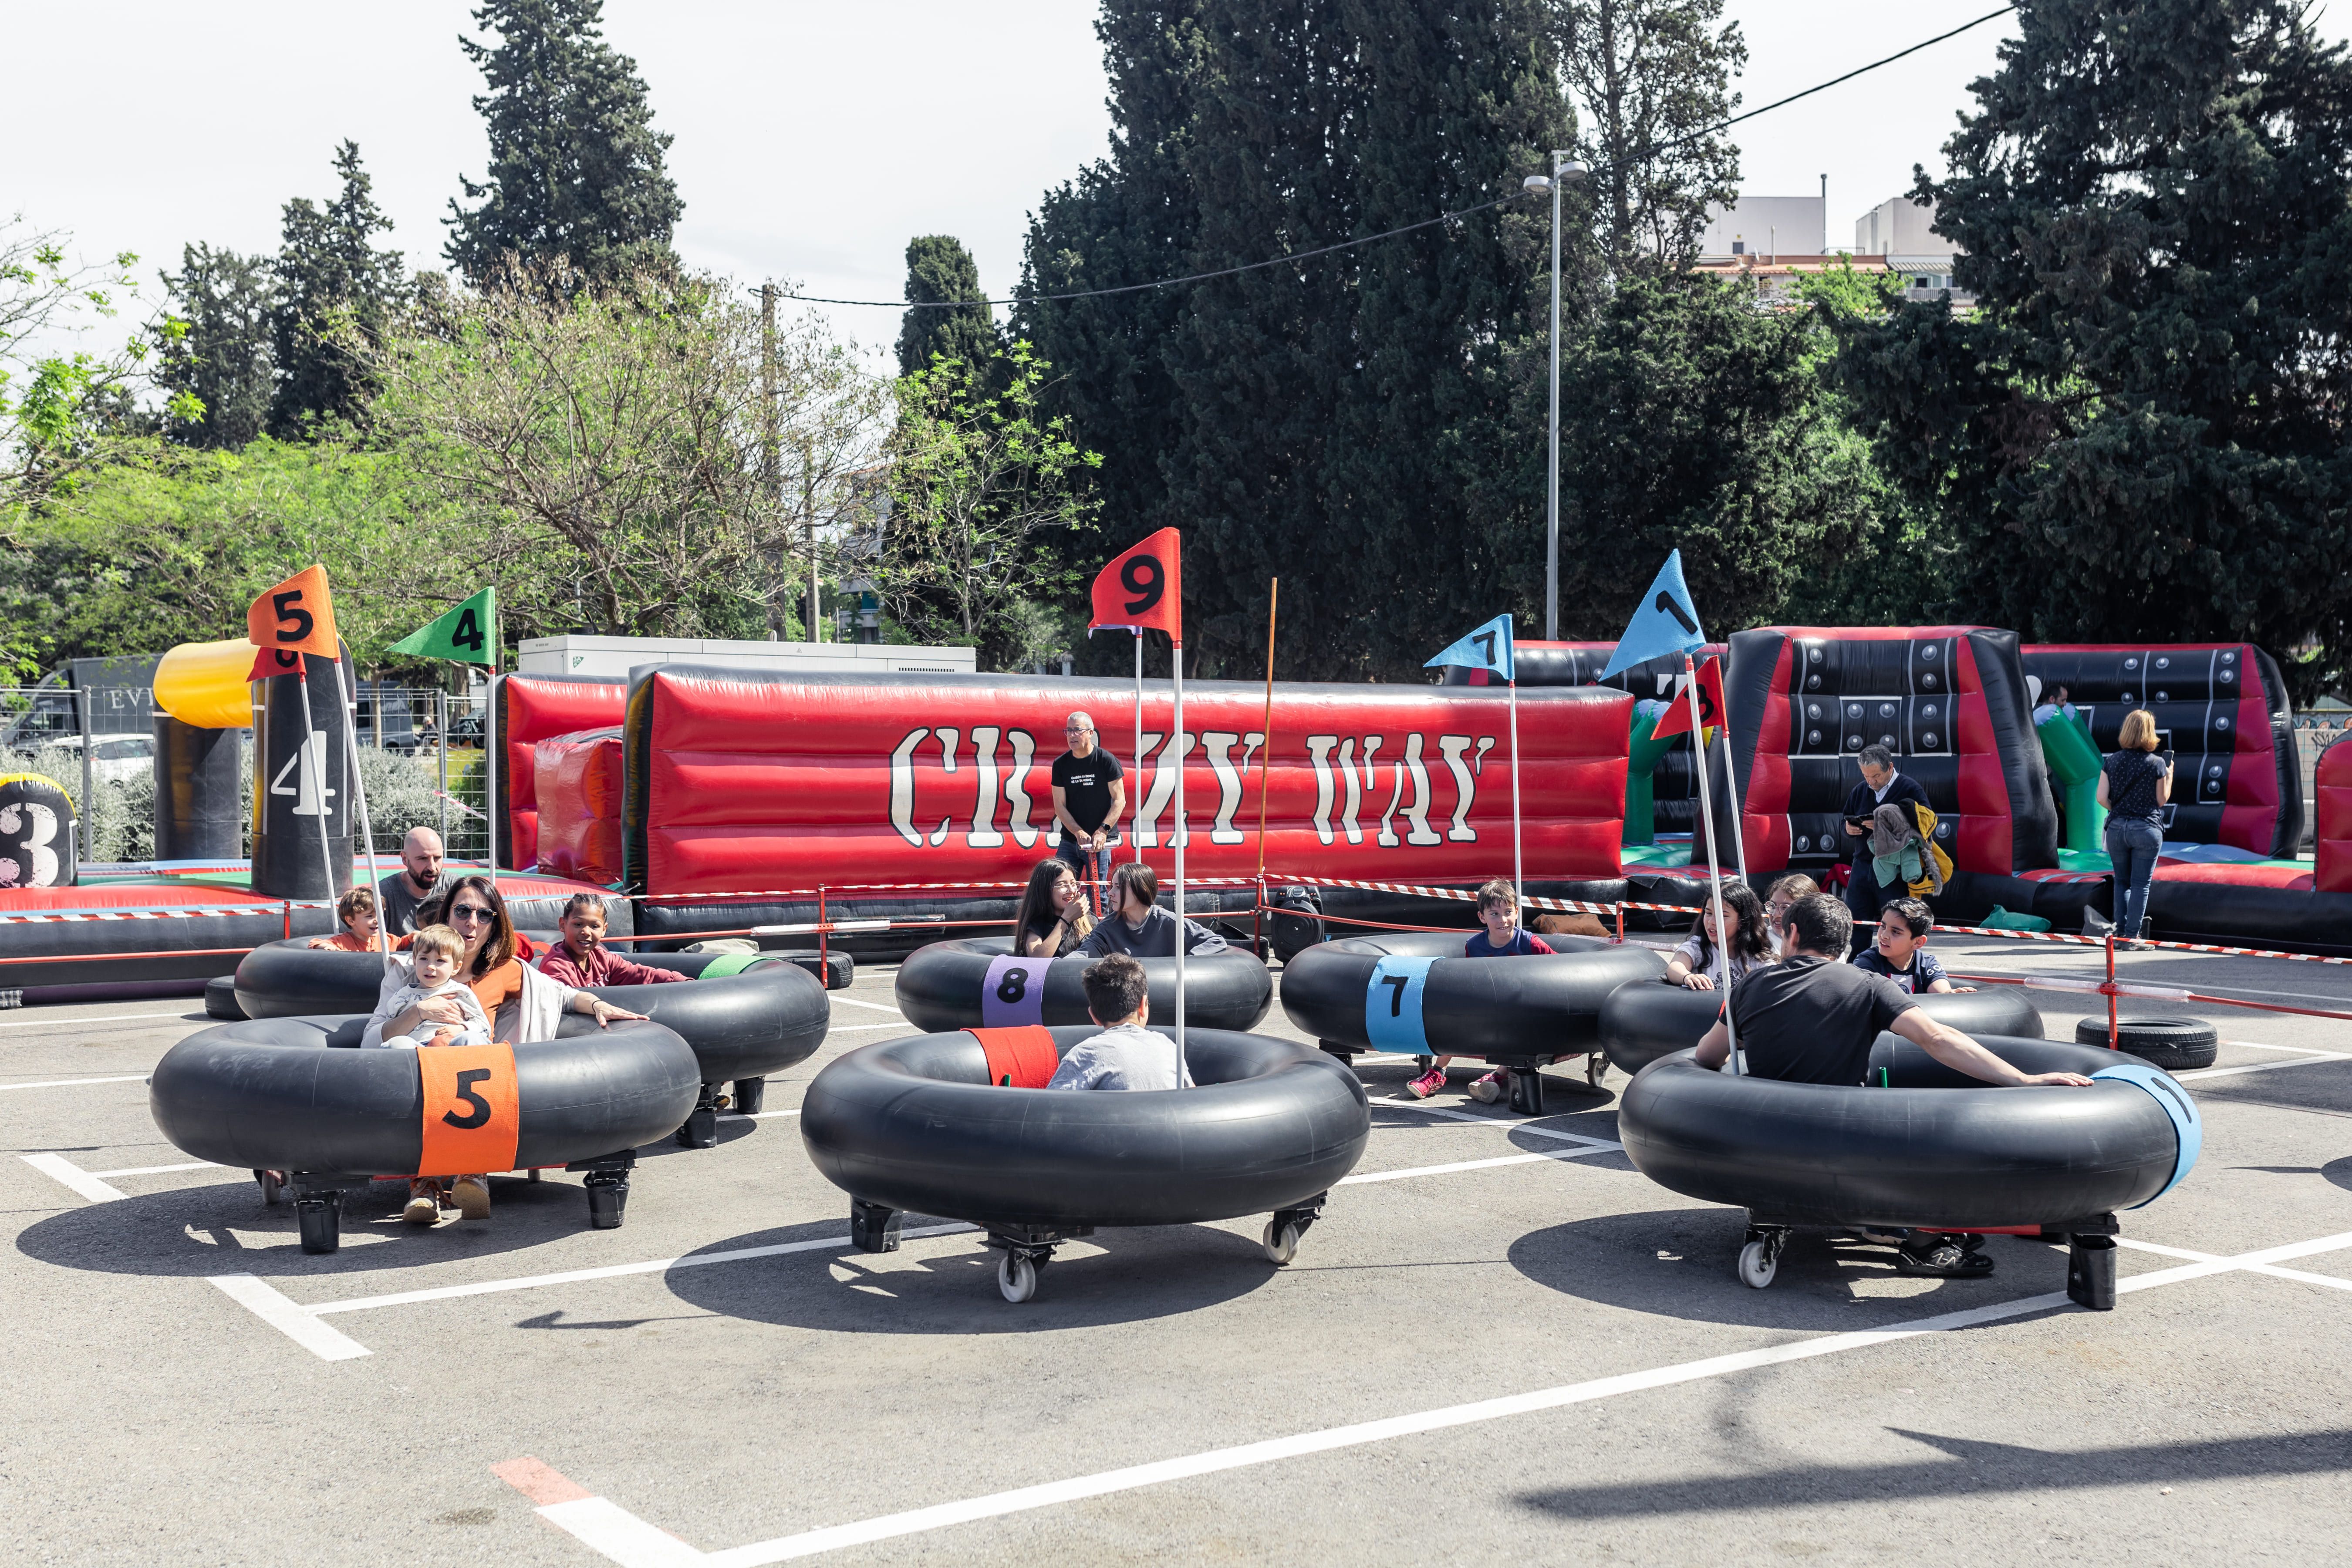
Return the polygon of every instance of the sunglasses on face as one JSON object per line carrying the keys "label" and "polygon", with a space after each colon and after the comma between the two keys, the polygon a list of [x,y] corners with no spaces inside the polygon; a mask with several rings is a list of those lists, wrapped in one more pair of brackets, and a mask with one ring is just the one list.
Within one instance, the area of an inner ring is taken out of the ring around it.
{"label": "sunglasses on face", "polygon": [[478,920],[488,921],[492,918],[492,912],[485,906],[456,906],[449,912],[449,918],[454,921]]}

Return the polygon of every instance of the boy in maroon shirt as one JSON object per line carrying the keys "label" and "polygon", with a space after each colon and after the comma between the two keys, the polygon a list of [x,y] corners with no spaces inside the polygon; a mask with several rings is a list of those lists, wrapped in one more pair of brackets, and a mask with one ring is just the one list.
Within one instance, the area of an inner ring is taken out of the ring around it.
{"label": "boy in maroon shirt", "polygon": [[688,980],[690,976],[678,972],[646,966],[615,955],[603,945],[608,917],[604,900],[594,894],[577,894],[571,899],[558,925],[564,938],[540,961],[539,969],[551,979],[576,988],[656,984]]}

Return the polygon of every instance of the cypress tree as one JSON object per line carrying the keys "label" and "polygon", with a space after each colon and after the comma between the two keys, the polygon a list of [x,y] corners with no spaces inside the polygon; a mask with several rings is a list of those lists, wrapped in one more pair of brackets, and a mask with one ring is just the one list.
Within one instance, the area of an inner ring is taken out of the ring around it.
{"label": "cypress tree", "polygon": [[359,361],[329,334],[343,314],[372,342],[378,338],[404,292],[401,253],[373,248],[373,236],[394,226],[374,204],[356,144],[345,140],[333,160],[343,188],[322,210],[305,198],[290,199],[283,208],[282,248],[273,266],[278,288],[270,319],[278,383],[268,417],[269,433],[287,438],[298,438],[319,418],[356,419],[367,396],[368,378]]}
{"label": "cypress tree", "polygon": [[491,153],[486,184],[459,180],[470,208],[452,200],[446,258],[477,281],[509,253],[534,267],[563,258],[592,284],[606,284],[635,271],[669,272],[677,266],[670,240],[684,206],[664,165],[671,135],[653,130],[647,90],[632,59],[612,49],[600,35],[602,0],[488,0],[472,15],[478,26],[500,35],[495,46],[461,37],[460,46],[483,72],[490,90],[472,102],[487,122]]}
{"label": "cypress tree", "polygon": [[[989,366],[1003,351],[989,307],[978,304],[966,309],[911,309],[905,312],[897,347],[901,375],[929,367],[935,354],[956,359],[976,369]],[[919,236],[909,241],[907,250],[908,272],[904,298],[911,303],[984,300],[975,260],[954,236]]]}
{"label": "cypress tree", "polygon": [[1916,196],[1938,204],[1937,229],[1963,247],[1955,282],[1978,296],[1973,316],[1923,303],[1848,324],[1840,367],[1885,460],[1929,508],[1977,612],[2041,640],[2250,638],[2283,655],[2290,682],[2305,694],[2344,672],[2352,641],[2351,451],[2345,436],[2347,372],[2334,346],[2352,337],[2341,259],[2352,247],[2352,61],[2317,37],[2299,0],[2026,0],[1997,74],[1972,85],[1979,108],[1947,144],[1948,179],[1917,178]]}
{"label": "cypress tree", "polygon": [[272,265],[267,256],[247,257],[199,243],[184,246],[181,270],[163,275],[171,303],[166,329],[158,333],[156,382],[168,395],[192,396],[203,409],[193,418],[166,415],[166,433],[174,442],[203,448],[238,449],[264,430],[275,395]]}

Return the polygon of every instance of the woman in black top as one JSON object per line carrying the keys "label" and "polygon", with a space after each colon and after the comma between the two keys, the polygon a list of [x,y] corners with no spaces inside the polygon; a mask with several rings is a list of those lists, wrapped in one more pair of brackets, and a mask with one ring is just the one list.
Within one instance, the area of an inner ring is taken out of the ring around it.
{"label": "woman in black top", "polygon": [[1057,957],[1075,952],[1092,931],[1093,923],[1076,874],[1067,862],[1056,858],[1034,865],[1015,911],[1013,951],[1018,957]]}
{"label": "woman in black top", "polygon": [[2161,807],[2168,801],[2172,780],[2172,765],[2153,754],[2158,743],[2154,716],[2146,710],[2134,710],[2125,717],[2119,738],[2119,750],[2105,757],[2097,795],[2098,803],[2109,810],[2105,838],[2113,867],[2117,936],[2128,942],[2139,938],[2161,841]]}

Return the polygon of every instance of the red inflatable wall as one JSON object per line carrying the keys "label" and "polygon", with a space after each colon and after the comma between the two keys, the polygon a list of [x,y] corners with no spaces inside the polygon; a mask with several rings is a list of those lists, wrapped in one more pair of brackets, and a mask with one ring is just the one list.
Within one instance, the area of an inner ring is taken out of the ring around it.
{"label": "red inflatable wall", "polygon": [[[1165,876],[1172,866],[1170,692],[1164,680],[1147,687],[1138,779],[1131,686],[1037,677],[787,676],[667,666],[633,679],[628,700],[626,833],[629,882],[655,893],[810,889],[816,885],[1013,880],[1052,850],[1051,769],[1069,711],[1086,709],[1128,773],[1129,844]],[[1265,857],[1269,873],[1420,881],[1479,879],[1511,871],[1512,814],[1507,692],[1466,688],[1284,685],[1276,688]],[[1522,690],[1517,702],[1526,873],[1531,880],[1618,877],[1630,698],[1616,689]],[[1258,763],[1266,692],[1245,682],[1196,682],[1186,689],[1187,871],[1193,877],[1247,876],[1258,869]]]}
{"label": "red inflatable wall", "polygon": [[616,884],[623,877],[622,810],[624,782],[622,731],[617,726],[541,740],[533,748],[534,762],[538,864],[543,873],[603,884]]}
{"label": "red inflatable wall", "polygon": [[1963,871],[2004,874],[2056,864],[2056,823],[2039,742],[2032,728],[2015,633],[1983,627],[1945,626],[1924,628],[1764,628],[1734,635],[1726,682],[1734,765],[1743,795],[1742,827],[1750,870],[1823,869],[1841,857],[1843,804],[1860,776],[1856,753],[1873,742],[1888,745],[1900,771],[1917,779],[1939,816],[1936,837]]}
{"label": "red inflatable wall", "polygon": [[498,801],[491,816],[497,834],[496,864],[508,869],[533,866],[538,855],[538,806],[534,747],[539,741],[620,722],[626,682],[612,679],[509,675],[497,678],[491,700],[496,710],[499,748]]}
{"label": "red inflatable wall", "polygon": [[2352,745],[2340,739],[2322,753],[2315,773],[2315,859],[2314,885],[2318,891],[2352,893]]}

